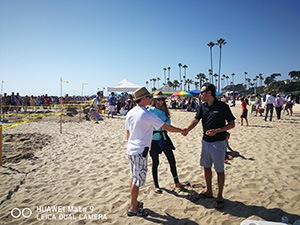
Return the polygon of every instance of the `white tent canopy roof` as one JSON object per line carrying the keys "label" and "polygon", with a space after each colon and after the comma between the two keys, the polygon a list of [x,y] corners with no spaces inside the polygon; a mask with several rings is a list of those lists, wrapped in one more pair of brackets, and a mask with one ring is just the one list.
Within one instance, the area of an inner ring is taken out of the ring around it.
{"label": "white tent canopy roof", "polygon": [[139,86],[126,79],[123,80],[116,85],[112,87],[108,87],[107,91],[110,92],[133,92],[137,89],[141,87],[142,86]]}

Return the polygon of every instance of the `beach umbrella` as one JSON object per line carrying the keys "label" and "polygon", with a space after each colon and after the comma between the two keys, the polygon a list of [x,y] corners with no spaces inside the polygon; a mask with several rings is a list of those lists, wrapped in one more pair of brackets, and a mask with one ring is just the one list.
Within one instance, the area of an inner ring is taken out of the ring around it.
{"label": "beach umbrella", "polygon": [[193,95],[188,92],[184,91],[178,91],[174,93],[173,92],[172,97],[182,97],[187,96],[191,96]]}
{"label": "beach umbrella", "polygon": [[188,92],[191,94],[194,95],[199,95],[200,94],[200,90],[192,90]]}
{"label": "beach umbrella", "polygon": [[[199,95],[200,94],[200,90],[193,90],[188,92],[191,94],[194,95]],[[216,96],[222,96],[222,93],[217,91],[216,92]]]}

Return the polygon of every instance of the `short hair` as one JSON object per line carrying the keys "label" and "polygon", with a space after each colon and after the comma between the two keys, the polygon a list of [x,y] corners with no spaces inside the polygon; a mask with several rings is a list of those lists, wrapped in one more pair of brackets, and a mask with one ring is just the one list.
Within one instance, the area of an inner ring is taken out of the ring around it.
{"label": "short hair", "polygon": [[214,97],[216,97],[216,87],[211,83],[205,83],[202,85],[202,87],[206,87],[206,92],[209,91],[211,91],[211,95]]}
{"label": "short hair", "polygon": [[135,100],[133,101],[138,104],[139,103],[141,102],[142,98],[141,99]]}

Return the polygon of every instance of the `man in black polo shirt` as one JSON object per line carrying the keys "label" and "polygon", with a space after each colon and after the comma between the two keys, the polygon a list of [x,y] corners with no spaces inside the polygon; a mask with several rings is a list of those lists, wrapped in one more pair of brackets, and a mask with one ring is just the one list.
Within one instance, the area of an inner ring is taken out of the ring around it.
{"label": "man in black polo shirt", "polygon": [[200,197],[205,198],[213,198],[212,183],[212,163],[217,173],[218,187],[218,193],[215,208],[220,209],[224,208],[223,191],[224,183],[225,181],[224,164],[226,145],[225,141],[226,131],[235,127],[234,117],[228,105],[225,103],[216,99],[216,89],[214,85],[209,83],[204,83],[201,88],[201,91],[199,96],[203,104],[199,107],[195,117],[188,127],[189,131],[193,129],[199,122],[202,119],[203,132],[202,147],[200,162],[200,166],[204,166],[204,174],[207,188],[206,192],[200,194]]}

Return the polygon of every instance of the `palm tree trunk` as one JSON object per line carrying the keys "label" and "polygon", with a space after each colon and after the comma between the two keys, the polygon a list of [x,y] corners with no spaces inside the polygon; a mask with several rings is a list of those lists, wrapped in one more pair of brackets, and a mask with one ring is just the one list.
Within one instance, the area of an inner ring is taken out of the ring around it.
{"label": "palm tree trunk", "polygon": [[221,67],[221,54],[222,50],[221,52],[222,49],[220,45],[220,54],[219,63],[219,67],[218,82],[218,92],[220,92],[220,79],[221,75],[220,77]]}
{"label": "palm tree trunk", "polygon": [[210,47],[210,51],[211,65],[211,71],[213,75],[213,67],[212,54],[212,47]]}

